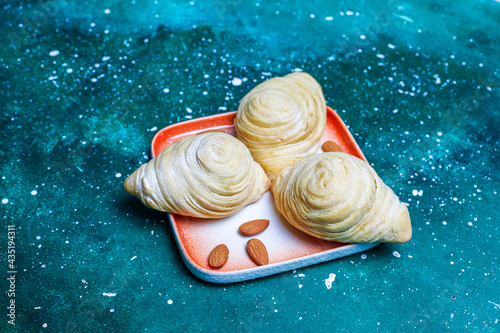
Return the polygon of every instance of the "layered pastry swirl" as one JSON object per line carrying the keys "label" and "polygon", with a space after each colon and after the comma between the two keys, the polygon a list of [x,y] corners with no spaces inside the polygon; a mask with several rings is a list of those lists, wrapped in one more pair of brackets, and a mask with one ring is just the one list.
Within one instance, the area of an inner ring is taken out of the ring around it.
{"label": "layered pastry swirl", "polygon": [[305,157],[313,155],[318,149],[325,128],[326,118],[326,104],[321,87],[313,77],[303,72],[297,72],[281,77],[273,78],[258,85],[245,96],[240,103],[235,121],[237,136],[248,148],[254,158],[264,169],[272,181],[283,168],[293,165]]}
{"label": "layered pastry swirl", "polygon": [[412,231],[409,213],[406,205],[400,201],[390,188],[386,186],[370,165],[364,161],[354,156],[339,152],[332,152],[312,156],[299,162],[295,166],[284,169],[277,177],[272,186],[272,190],[277,208],[293,226],[317,238],[345,243],[394,242],[400,243],[408,241],[411,237]]}
{"label": "layered pastry swirl", "polygon": [[270,181],[261,166],[254,161],[249,151],[240,141],[228,134],[220,132],[208,132],[185,138],[172,144],[166,148],[155,158],[142,166],[126,179],[124,186],[127,192],[137,197],[147,206],[154,209],[187,216],[206,218],[217,218],[229,216],[237,212],[246,205],[256,201],[269,189]]}

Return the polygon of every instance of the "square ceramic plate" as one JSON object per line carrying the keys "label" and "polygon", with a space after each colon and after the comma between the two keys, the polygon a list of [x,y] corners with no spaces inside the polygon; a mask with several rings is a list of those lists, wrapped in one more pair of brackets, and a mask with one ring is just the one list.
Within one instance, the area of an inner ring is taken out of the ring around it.
{"label": "square ceramic plate", "polygon": [[[256,202],[245,207],[233,216],[220,219],[201,219],[169,214],[172,229],[182,256],[190,271],[203,280],[216,283],[227,283],[248,280],[266,276],[358,253],[373,247],[380,243],[358,244],[344,244],[316,239],[292,227],[288,223],[275,208],[271,193],[268,191]],[[236,112],[230,112],[174,124],[159,131],[155,136],[152,143],[152,154],[154,158],[168,145],[185,137],[211,130],[220,130],[236,136],[234,124]],[[260,234],[252,237],[260,239],[266,246],[269,256],[269,265],[257,266],[246,254],[246,243],[251,238],[242,236],[237,232],[240,225],[253,219],[268,219],[270,223],[268,228]],[[327,107],[327,122],[322,141],[331,140],[340,145],[345,152],[366,160],[358,145],[341,119],[333,109]],[[208,264],[208,257],[212,249],[219,244],[226,244],[229,250],[229,260],[221,269],[213,269]]]}

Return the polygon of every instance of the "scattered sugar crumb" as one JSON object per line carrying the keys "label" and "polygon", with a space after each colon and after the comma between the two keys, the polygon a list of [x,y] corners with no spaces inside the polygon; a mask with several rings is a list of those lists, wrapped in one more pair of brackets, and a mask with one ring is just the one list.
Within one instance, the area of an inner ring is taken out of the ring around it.
{"label": "scattered sugar crumb", "polygon": [[328,279],[325,279],[325,284],[328,290],[329,289],[330,289],[332,285],[332,284],[335,280],[336,276],[334,273],[332,273],[330,274]]}
{"label": "scattered sugar crumb", "polygon": [[240,78],[232,78],[234,79],[230,82],[235,86],[240,86],[242,83],[242,79]]}

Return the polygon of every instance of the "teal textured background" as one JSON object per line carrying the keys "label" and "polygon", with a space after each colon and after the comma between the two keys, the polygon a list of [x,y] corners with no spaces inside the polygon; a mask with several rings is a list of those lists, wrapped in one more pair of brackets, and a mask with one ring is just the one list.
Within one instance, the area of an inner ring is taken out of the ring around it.
{"label": "teal textured background", "polygon": [[[499,233],[500,3],[494,0],[351,1],[214,1],[78,0],[0,1],[0,143],[0,213],[4,227],[0,239],[2,278],[2,328],[9,332],[216,332],[295,331],[400,332],[494,332],[500,330]],[[414,229],[412,241],[404,244],[384,244],[364,253],[252,281],[222,285],[209,284],[194,277],[182,262],[166,215],[147,209],[123,191],[123,179],[150,158],[150,143],[157,130],[180,121],[236,110],[240,99],[255,85],[271,77],[283,75],[299,69],[312,74],[322,86],[328,104],[336,110],[348,126],[371,165],[402,200],[408,203]],[[7,323],[8,289],[7,225],[16,225],[16,326]],[[337,277],[329,290],[324,282],[333,272]]]}

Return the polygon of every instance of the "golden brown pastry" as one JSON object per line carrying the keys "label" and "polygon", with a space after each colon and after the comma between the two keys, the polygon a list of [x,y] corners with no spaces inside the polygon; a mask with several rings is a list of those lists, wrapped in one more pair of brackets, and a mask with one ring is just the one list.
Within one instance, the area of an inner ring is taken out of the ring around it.
{"label": "golden brown pastry", "polygon": [[237,136],[248,148],[254,158],[264,169],[272,181],[283,168],[293,165],[298,161],[317,152],[326,122],[326,105],[322,90],[317,81],[307,73],[297,72],[281,77],[273,78],[258,85],[245,96],[240,103],[235,121]]}
{"label": "golden brown pastry", "polygon": [[124,186],[127,192],[137,197],[147,206],[154,209],[187,216],[206,218],[217,218],[229,216],[235,213],[246,205],[256,201],[269,189],[270,181],[261,166],[253,160],[247,148],[233,136],[220,132],[208,132],[185,138],[168,146],[154,159],[143,165],[125,180]]}
{"label": "golden brown pastry", "polygon": [[317,238],[346,243],[367,243],[376,241],[401,243],[410,240],[412,233],[410,217],[406,204],[400,202],[398,198],[389,187],[385,185],[370,165],[364,161],[351,155],[340,152],[331,152],[315,155],[301,161],[294,166],[284,169],[277,177],[272,186],[272,190],[277,208],[293,226]]}

